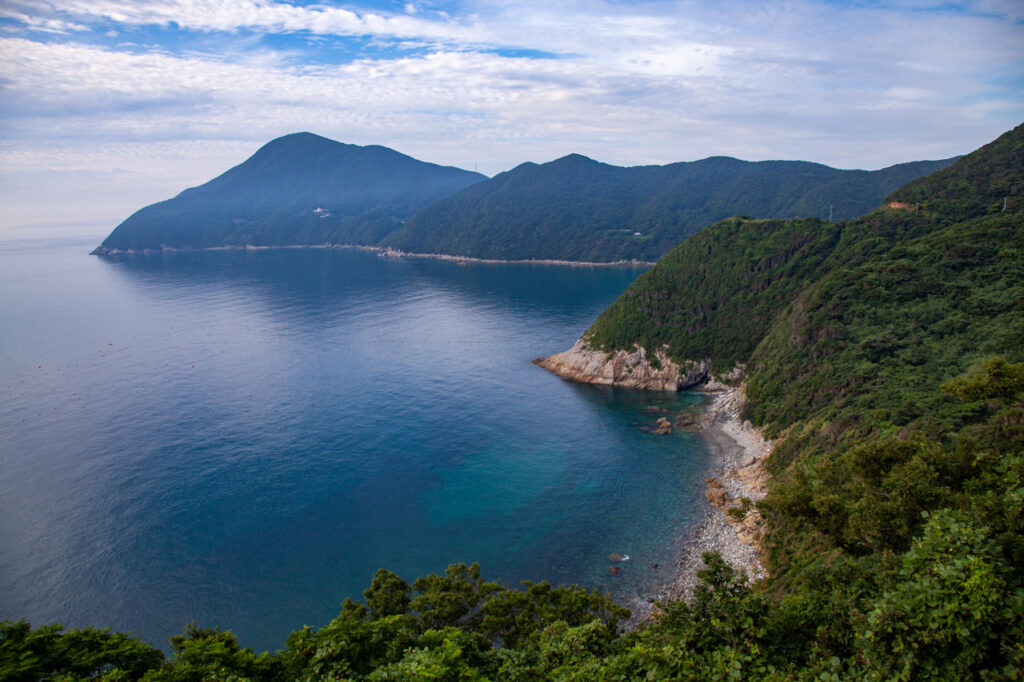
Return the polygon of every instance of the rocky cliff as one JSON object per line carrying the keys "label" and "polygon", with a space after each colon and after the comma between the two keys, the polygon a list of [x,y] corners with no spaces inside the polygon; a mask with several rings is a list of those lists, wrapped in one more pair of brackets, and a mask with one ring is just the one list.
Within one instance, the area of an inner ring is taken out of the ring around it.
{"label": "rocky cliff", "polygon": [[653,365],[645,348],[639,347],[631,352],[620,350],[614,353],[589,348],[584,339],[580,339],[571,349],[550,356],[537,358],[534,363],[566,379],[580,382],[642,389],[675,391],[702,384],[708,380],[710,364],[706,361],[677,364],[671,360],[661,351],[655,351]]}

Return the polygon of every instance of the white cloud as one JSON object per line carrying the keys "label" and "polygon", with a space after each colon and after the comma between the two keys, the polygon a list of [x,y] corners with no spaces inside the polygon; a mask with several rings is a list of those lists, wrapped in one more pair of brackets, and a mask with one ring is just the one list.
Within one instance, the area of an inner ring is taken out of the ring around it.
{"label": "white cloud", "polygon": [[128,26],[169,25],[200,31],[231,31],[249,29],[271,33],[305,31],[326,35],[349,36],[375,35],[402,38],[429,38],[439,40],[471,37],[472,28],[461,27],[446,19],[429,20],[402,14],[387,15],[374,12],[359,12],[344,8],[323,5],[299,6],[266,0],[151,0],[144,2],[133,0],[65,0],[56,8],[42,0],[21,0],[20,5],[28,12],[43,14],[55,11],[60,15],[74,17],[81,21],[109,21]]}
{"label": "white cloud", "polygon": [[[456,19],[430,10],[428,2],[394,15],[323,6],[300,7],[267,0],[163,0],[141,3],[119,0],[64,0],[56,11],[43,2],[9,0],[26,27],[57,21],[68,30],[103,18],[102,29],[129,38],[137,26],[170,23],[227,38],[219,51],[212,39],[195,48],[103,46],[23,36],[0,38],[0,139],[0,223],[26,220],[13,215],[27,194],[4,190],[18,173],[53,174],[54,182],[90,183],[79,171],[121,169],[124,189],[137,177],[139,196],[118,190],[125,214],[164,187],[166,196],[228,168],[276,135],[307,129],[346,142],[387,145],[427,160],[494,173],[526,160],[545,161],[575,151],[615,164],[662,163],[724,153],[749,159],[804,158],[843,167],[876,167],[919,158],[939,158],[971,150],[1023,119],[1024,43],[1019,27],[995,0],[959,13],[924,11],[919,6],[850,8],[799,0],[785,4],[668,2],[624,5],[598,2],[478,2]],[[372,35],[382,56],[336,65],[309,60],[322,46],[275,51],[233,31],[244,29],[269,33],[302,30],[325,36]],[[509,58],[504,50],[531,50],[559,58]],[[397,44],[429,50],[426,54],[387,50]]]}
{"label": "white cloud", "polygon": [[38,31],[46,33],[63,34],[68,34],[72,32],[81,32],[89,30],[87,26],[58,19],[35,16],[0,7],[0,18],[7,19],[23,26],[31,31]]}

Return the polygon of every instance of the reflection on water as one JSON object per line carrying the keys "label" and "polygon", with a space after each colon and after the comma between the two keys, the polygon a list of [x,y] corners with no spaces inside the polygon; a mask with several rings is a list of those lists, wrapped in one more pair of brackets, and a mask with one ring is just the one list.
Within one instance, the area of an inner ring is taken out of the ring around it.
{"label": "reflection on water", "polygon": [[[134,632],[160,645],[190,621],[233,628],[250,647],[279,648],[289,630],[326,623],[346,596],[359,597],[375,570],[386,565],[409,579],[456,561],[480,561],[488,578],[582,583],[628,597],[666,575],[673,536],[684,527],[699,496],[703,452],[688,433],[654,436],[639,429],[654,401],[675,412],[696,401],[695,396],[640,393],[569,384],[530,364],[532,357],[566,348],[641,270],[481,264],[384,259],[363,251],[301,250],[183,252],[116,259],[85,257],[81,247],[0,248],[0,307],[9,323],[0,328],[0,617],[110,626]],[[608,576],[606,555],[617,550],[631,555],[620,576]]]}

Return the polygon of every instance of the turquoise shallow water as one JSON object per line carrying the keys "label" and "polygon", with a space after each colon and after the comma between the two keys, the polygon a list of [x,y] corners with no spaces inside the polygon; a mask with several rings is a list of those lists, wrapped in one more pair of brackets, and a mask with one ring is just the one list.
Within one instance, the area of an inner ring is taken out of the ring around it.
{"label": "turquoise shallow water", "polygon": [[[685,432],[656,437],[639,428],[656,420],[652,405],[678,410],[700,401],[698,396],[643,393],[569,384],[529,363],[533,357],[565,349],[642,270],[471,264],[382,258],[363,252],[312,250],[177,253],[112,260],[85,255],[93,242],[22,241],[0,245],[0,618],[115,627],[160,645],[191,621],[230,628],[255,649],[279,648],[290,630],[328,622],[345,596],[358,598],[377,568],[388,567],[410,580],[458,561],[479,561],[488,579],[570,582],[607,590],[626,603],[669,577],[675,538],[697,517],[706,456],[699,441]],[[609,552],[630,554],[620,576],[607,575]]]}

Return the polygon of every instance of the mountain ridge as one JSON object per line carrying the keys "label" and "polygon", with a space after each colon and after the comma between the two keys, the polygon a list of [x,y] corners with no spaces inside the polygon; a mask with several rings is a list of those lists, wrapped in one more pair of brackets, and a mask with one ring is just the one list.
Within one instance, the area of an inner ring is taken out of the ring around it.
{"label": "mountain ridge", "polygon": [[360,146],[336,142],[311,133],[293,133],[268,142],[246,160],[200,186],[185,189],[173,198],[144,207],[118,225],[93,254],[188,248],[351,245],[491,260],[536,260],[585,262],[654,261],[681,239],[726,216],[747,213],[784,217],[791,214],[823,213],[831,200],[836,218],[867,211],[905,179],[949,164],[952,160],[912,162],[877,171],[843,171],[804,161],[747,162],[729,157],[710,157],[698,161],[624,167],[609,164],[572,153],[541,165],[528,161],[491,178],[452,167],[423,162],[381,145]]}
{"label": "mountain ridge", "polygon": [[847,171],[805,161],[772,161],[750,162],[723,156],[657,166],[614,167],[579,155],[571,155],[543,164],[525,164],[447,197],[422,210],[398,230],[384,239],[381,245],[412,253],[438,253],[485,259],[513,260],[540,259],[605,262],[657,260],[683,239],[724,218],[740,214],[769,218],[811,216],[840,219],[872,211],[886,195],[909,180],[949,165],[954,159],[903,163],[877,171]]}
{"label": "mountain ridge", "polygon": [[186,189],[173,198],[140,209],[114,229],[94,253],[170,248],[204,248],[224,246],[268,246],[375,242],[420,209],[441,197],[485,178],[479,173],[423,162],[380,145],[360,146],[341,143],[310,133],[293,133],[268,142],[243,162],[200,186]]}

